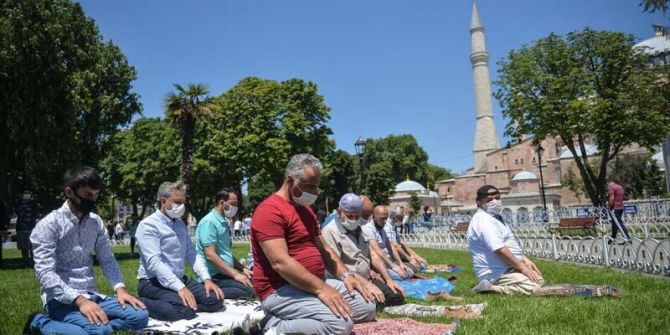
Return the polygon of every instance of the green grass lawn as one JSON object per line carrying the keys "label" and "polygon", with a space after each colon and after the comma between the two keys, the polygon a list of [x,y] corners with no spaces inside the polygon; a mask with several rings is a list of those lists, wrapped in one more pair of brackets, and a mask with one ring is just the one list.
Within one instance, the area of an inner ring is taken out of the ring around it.
{"label": "green grass lawn", "polygon": [[[418,249],[419,253],[425,256],[430,263],[436,264],[453,263],[465,269],[459,276],[459,281],[453,295],[465,296],[465,303],[488,303],[481,320],[462,320],[456,334],[670,334],[670,318],[668,314],[670,306],[670,279],[600,268],[574,265],[542,260],[535,260],[549,284],[558,283],[612,284],[620,288],[624,294],[624,299],[599,298],[553,297],[549,298],[537,297],[514,296],[476,295],[469,290],[475,283],[469,253],[461,251],[450,251],[431,249]],[[0,270],[0,317],[0,334],[19,334],[26,318],[30,313],[41,309],[38,286],[32,269],[18,269],[20,254],[14,250],[4,250],[6,269]],[[136,293],[138,259],[129,257],[129,247],[114,247],[129,292]],[[100,269],[96,267],[99,289],[104,293],[110,293],[111,289],[102,276]],[[451,322],[446,318],[430,317],[416,320],[435,322]],[[247,255],[246,246],[237,246],[234,251],[236,256]],[[390,317],[382,313],[380,317]]]}

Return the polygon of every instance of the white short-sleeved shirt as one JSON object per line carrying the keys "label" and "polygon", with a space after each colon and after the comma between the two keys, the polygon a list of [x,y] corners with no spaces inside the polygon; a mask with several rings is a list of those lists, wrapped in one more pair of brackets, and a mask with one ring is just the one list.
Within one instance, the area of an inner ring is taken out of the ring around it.
{"label": "white short-sleeved shirt", "polygon": [[384,229],[377,229],[373,221],[370,221],[362,227],[363,235],[366,241],[375,240],[377,241],[380,247],[385,253],[387,257],[391,257],[388,249],[387,251],[387,244],[388,238]]}
{"label": "white short-sleeved shirt", "polygon": [[493,282],[500,278],[510,267],[503,260],[495,251],[503,247],[507,247],[519,260],[523,259],[523,252],[508,226],[501,222],[485,211],[479,208],[471,220],[467,232],[467,241],[472,254],[474,271],[480,281],[486,279]]}

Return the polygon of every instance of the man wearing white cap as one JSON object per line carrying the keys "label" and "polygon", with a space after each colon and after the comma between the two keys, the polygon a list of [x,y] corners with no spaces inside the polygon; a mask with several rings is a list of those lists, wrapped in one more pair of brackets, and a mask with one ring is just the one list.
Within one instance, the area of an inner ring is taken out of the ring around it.
{"label": "man wearing white cap", "polygon": [[[354,271],[373,285],[368,289],[372,292],[378,292],[383,295],[385,304],[390,306],[404,303],[403,289],[391,277],[387,270],[383,261],[376,253],[371,252],[370,245],[363,235],[361,226],[367,222],[361,215],[363,210],[363,199],[354,193],[347,193],[339,201],[338,215],[332,224],[328,225],[322,232],[322,237],[339,256],[349,271]],[[372,267],[377,271],[383,280],[377,279],[372,279],[371,272]]]}

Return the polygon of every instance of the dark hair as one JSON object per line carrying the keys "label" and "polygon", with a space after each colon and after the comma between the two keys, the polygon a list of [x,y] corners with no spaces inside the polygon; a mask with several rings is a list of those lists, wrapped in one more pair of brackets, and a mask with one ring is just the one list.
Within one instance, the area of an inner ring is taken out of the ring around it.
{"label": "dark hair", "polygon": [[487,197],[488,195],[488,191],[492,189],[494,189],[497,191],[499,191],[495,186],[491,185],[484,185],[477,190],[476,196],[476,200],[478,201]]}
{"label": "dark hair", "polygon": [[215,202],[214,202],[216,206],[222,200],[226,201],[229,199],[229,195],[232,193],[236,193],[234,189],[230,188],[226,188],[218,192],[217,193],[214,198]]}
{"label": "dark hair", "polygon": [[102,182],[101,178],[97,171],[91,167],[87,166],[79,166],[70,169],[65,173],[64,178],[64,186],[70,188],[74,191],[82,187],[89,187],[96,190],[100,190]]}

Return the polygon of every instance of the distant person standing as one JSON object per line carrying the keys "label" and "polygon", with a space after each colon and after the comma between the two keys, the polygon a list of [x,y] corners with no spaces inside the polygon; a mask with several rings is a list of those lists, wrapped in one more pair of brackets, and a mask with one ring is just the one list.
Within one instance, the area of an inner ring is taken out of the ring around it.
{"label": "distant person standing", "polygon": [[432,218],[433,213],[432,209],[428,206],[424,206],[423,211],[423,221],[427,223],[430,223]]}
{"label": "distant person standing", "polygon": [[32,246],[30,240],[30,235],[36,224],[36,207],[32,199],[32,194],[28,191],[26,191],[22,194],[20,203],[16,206],[15,210],[17,217],[16,227],[17,237],[17,248],[21,251],[23,263],[24,266],[32,266],[32,261],[33,255]]}
{"label": "distant person standing", "polygon": [[121,222],[118,222],[115,227],[115,236],[116,242],[117,244],[121,244],[123,243],[125,231]]}
{"label": "distant person standing", "polygon": [[131,221],[129,229],[130,240],[131,256],[134,256],[135,252],[134,252],[136,241],[135,235],[136,233],[137,227],[140,221],[137,215],[136,214],[132,214],[131,219]]}
{"label": "distant person standing", "polygon": [[607,242],[611,244],[616,238],[619,229],[622,233],[622,236],[625,242],[630,242],[630,237],[626,227],[625,226],[622,218],[624,210],[623,199],[624,201],[624,188],[620,185],[614,182],[612,178],[607,178],[608,190],[608,205],[612,230],[611,240]]}
{"label": "distant person standing", "polygon": [[236,237],[237,237],[241,236],[242,222],[238,219],[236,220],[235,221],[233,225],[234,235]]}

